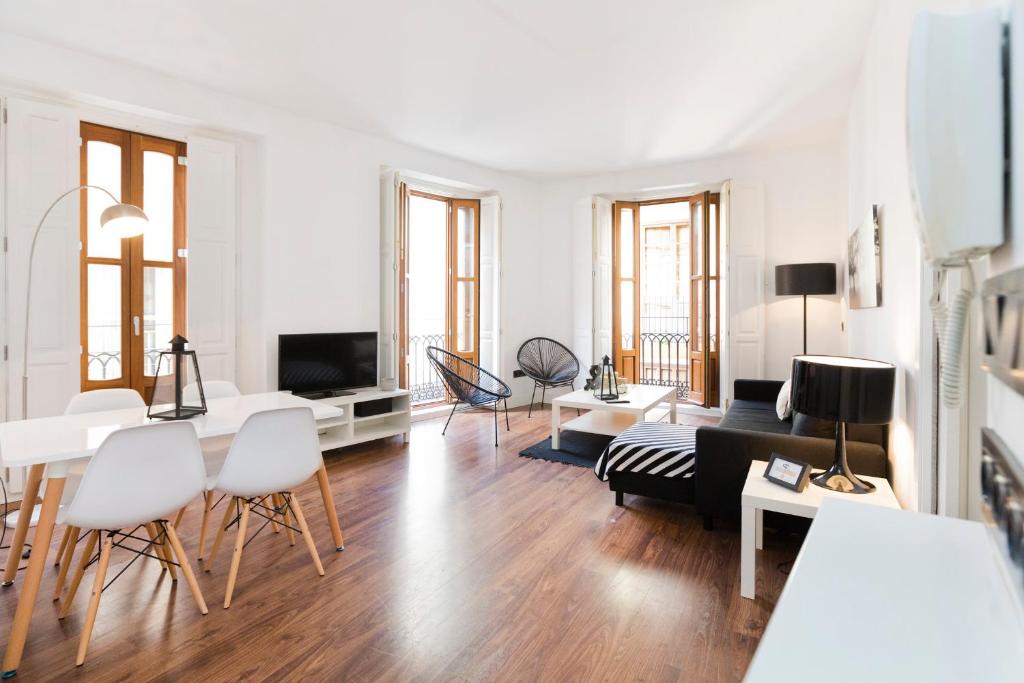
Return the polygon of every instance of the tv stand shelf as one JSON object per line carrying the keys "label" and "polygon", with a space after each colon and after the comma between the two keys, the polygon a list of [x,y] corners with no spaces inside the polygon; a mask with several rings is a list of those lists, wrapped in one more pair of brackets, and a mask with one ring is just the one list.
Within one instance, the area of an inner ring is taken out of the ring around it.
{"label": "tv stand shelf", "polygon": [[[401,435],[406,444],[409,440],[411,417],[411,404],[409,391],[404,389],[384,390],[378,388],[356,389],[347,395],[330,396],[314,400],[330,405],[340,407],[343,412],[342,417],[317,424],[322,452],[369,441]],[[363,417],[355,417],[355,408],[357,404],[382,399],[392,399],[392,410],[386,413]]]}

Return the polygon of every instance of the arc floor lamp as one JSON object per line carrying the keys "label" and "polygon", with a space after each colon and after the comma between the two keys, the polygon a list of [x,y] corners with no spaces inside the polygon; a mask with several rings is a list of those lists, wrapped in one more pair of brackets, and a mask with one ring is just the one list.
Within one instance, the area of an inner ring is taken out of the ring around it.
{"label": "arc floor lamp", "polygon": [[148,218],[141,208],[130,204],[120,202],[112,193],[100,186],[84,184],[60,194],[49,206],[44,213],[33,233],[29,252],[25,304],[25,318],[22,352],[22,419],[28,419],[28,356],[33,262],[38,237],[44,224],[50,213],[63,199],[70,195],[85,189],[94,189],[105,193],[114,203],[103,211],[100,216],[100,227],[106,233],[122,239],[137,236],[144,232],[148,224]]}
{"label": "arc floor lamp", "polygon": [[800,263],[796,264],[777,265],[775,269],[775,292],[777,296],[788,296],[799,295],[803,297],[803,354],[807,355],[807,295],[835,295],[837,290],[836,263]]}
{"label": "arc floor lamp", "polygon": [[[38,237],[45,222],[52,210],[65,198],[77,192],[88,189],[98,190],[109,196],[114,203],[103,211],[100,216],[100,228],[106,233],[122,239],[142,235],[148,224],[148,218],[142,209],[133,205],[120,202],[111,192],[100,186],[83,184],[61,194],[49,205],[33,232],[29,251],[26,284],[24,330],[23,328],[21,406],[22,419],[28,419],[28,357],[33,263]],[[8,514],[7,524],[15,523],[21,510]],[[34,505],[32,512],[33,523],[39,507]]]}

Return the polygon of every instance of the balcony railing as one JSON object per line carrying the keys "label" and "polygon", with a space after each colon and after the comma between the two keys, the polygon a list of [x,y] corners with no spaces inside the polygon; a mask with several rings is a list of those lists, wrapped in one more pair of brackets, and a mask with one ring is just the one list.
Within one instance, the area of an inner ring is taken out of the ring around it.
{"label": "balcony railing", "polygon": [[[89,378],[96,380],[116,379],[122,377],[121,352],[89,352],[88,357]],[[144,371],[146,376],[155,376],[159,354],[163,349],[152,348],[144,350]],[[93,372],[96,367],[100,368],[99,378]]]}
{"label": "balcony railing", "polygon": [[641,332],[640,337],[640,384],[672,387],[676,387],[677,399],[687,399],[690,388],[689,377],[689,348],[690,337],[688,333],[668,332]]}
{"label": "balcony railing", "polygon": [[409,361],[409,372],[408,383],[412,403],[424,403],[443,400],[445,396],[444,386],[434,369],[430,366],[426,353],[427,346],[445,348],[445,334],[441,334],[413,335],[409,337],[408,353]]}

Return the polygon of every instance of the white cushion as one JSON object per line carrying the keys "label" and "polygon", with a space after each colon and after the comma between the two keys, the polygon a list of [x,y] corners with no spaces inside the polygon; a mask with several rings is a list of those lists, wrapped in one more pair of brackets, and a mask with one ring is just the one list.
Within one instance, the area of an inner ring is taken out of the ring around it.
{"label": "white cushion", "polygon": [[792,414],[791,399],[791,380],[786,380],[783,385],[776,400],[776,412],[779,420],[786,420],[790,418]]}

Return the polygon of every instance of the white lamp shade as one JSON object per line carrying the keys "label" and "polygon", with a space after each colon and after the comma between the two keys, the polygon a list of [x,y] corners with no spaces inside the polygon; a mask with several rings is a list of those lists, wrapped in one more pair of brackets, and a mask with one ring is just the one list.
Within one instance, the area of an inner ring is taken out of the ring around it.
{"label": "white lamp shade", "polygon": [[101,229],[106,233],[119,238],[126,238],[141,235],[146,229],[148,225],[148,219],[143,210],[131,204],[119,203],[110,206],[101,213],[100,220]]}

